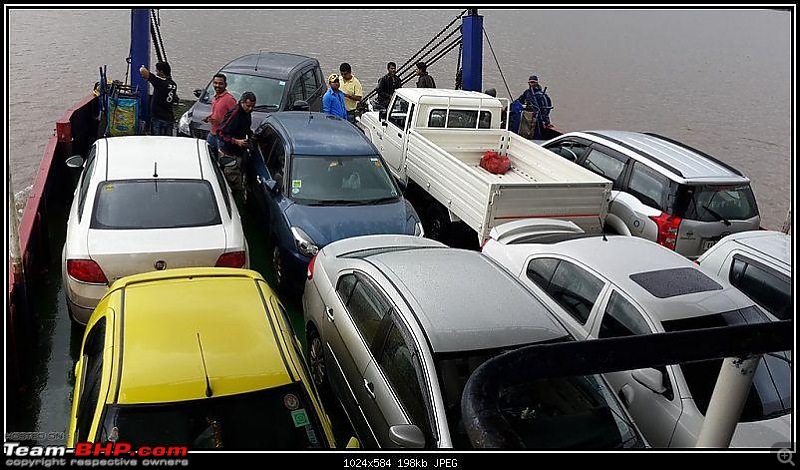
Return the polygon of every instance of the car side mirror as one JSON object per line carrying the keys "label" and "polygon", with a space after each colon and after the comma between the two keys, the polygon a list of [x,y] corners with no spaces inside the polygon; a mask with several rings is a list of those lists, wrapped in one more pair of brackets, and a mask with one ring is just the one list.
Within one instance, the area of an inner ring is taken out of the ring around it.
{"label": "car side mirror", "polygon": [[291,108],[292,111],[308,111],[310,110],[310,106],[307,101],[302,100],[298,100],[293,103],[293,104]]}
{"label": "car side mirror", "polygon": [[357,449],[360,448],[360,443],[358,439],[354,437],[350,437],[346,445],[346,448],[353,448]]}
{"label": "car side mirror", "polygon": [[84,164],[83,156],[79,155],[73,155],[65,160],[66,165],[70,168],[82,168]]}
{"label": "car side mirror", "polygon": [[268,179],[264,181],[264,184],[269,191],[273,193],[277,192],[279,187],[280,187],[277,181],[272,179]]}
{"label": "car side mirror", "polygon": [[381,109],[383,110],[379,110],[378,115],[380,121],[385,122],[387,118],[387,110],[385,109]]}
{"label": "car side mirror", "polygon": [[221,167],[226,168],[230,168],[235,166],[237,162],[235,157],[227,156],[228,155],[223,155],[219,157],[219,162]]}
{"label": "car side mirror", "polygon": [[203,90],[201,89],[195,89],[193,92],[194,96],[198,98],[200,98],[203,92]]}
{"label": "car side mirror", "polygon": [[389,439],[394,443],[403,448],[423,448],[425,444],[425,438],[420,428],[415,425],[405,424],[391,426],[389,430]]}
{"label": "car side mirror", "polygon": [[396,181],[401,192],[404,193],[406,192],[408,186],[407,181],[397,179]]}
{"label": "car side mirror", "polygon": [[652,368],[636,369],[632,373],[632,377],[634,380],[655,393],[660,394],[666,393],[666,389],[663,384],[663,376],[662,372]]}

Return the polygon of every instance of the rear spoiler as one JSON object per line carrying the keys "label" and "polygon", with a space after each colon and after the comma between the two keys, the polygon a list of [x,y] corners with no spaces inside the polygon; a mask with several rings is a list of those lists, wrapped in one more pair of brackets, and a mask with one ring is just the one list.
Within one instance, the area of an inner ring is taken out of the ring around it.
{"label": "rear spoiler", "polygon": [[551,240],[561,235],[565,235],[565,239],[575,235],[580,235],[586,233],[581,228],[571,221],[567,221],[554,219],[523,219],[501,224],[493,227],[489,234],[489,238],[505,245],[528,243],[536,243],[538,239],[542,239],[547,238]]}

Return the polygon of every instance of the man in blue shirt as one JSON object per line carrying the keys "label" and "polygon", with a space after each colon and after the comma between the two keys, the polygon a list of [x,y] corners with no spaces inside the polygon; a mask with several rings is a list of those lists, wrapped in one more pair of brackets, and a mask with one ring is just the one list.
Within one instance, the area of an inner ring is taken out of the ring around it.
{"label": "man in blue shirt", "polygon": [[537,75],[531,75],[528,82],[529,88],[524,91],[517,100],[524,109],[532,112],[535,120],[534,127],[534,139],[539,139],[543,134],[543,129],[552,127],[550,120],[550,111],[553,109],[552,102],[549,97],[539,84]]}
{"label": "man in blue shirt", "polygon": [[329,114],[339,117],[346,120],[347,118],[347,112],[344,103],[344,93],[339,90],[340,85],[339,76],[336,74],[331,74],[328,78],[329,88],[323,97],[323,112]]}

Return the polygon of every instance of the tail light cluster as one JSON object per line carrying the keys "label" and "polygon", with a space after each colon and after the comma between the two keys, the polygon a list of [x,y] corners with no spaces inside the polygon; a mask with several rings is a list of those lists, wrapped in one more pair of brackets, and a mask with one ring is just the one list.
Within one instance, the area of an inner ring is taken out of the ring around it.
{"label": "tail light cluster", "polygon": [[235,252],[223,253],[218,259],[215,265],[217,267],[222,267],[241,268],[245,266],[246,262],[246,255],[245,251],[237,251]]}
{"label": "tail light cluster", "polygon": [[657,243],[666,247],[672,250],[675,250],[679,229],[682,219],[676,216],[672,216],[663,212],[660,216],[649,216],[657,225],[658,230]]}
{"label": "tail light cluster", "polygon": [[313,279],[315,264],[316,259],[317,255],[314,255],[311,259],[308,266],[307,275],[307,279],[309,280]]}
{"label": "tail light cluster", "polygon": [[108,281],[104,273],[98,264],[94,261],[90,259],[69,259],[67,262],[67,274],[72,278],[82,282],[101,284],[107,284]]}

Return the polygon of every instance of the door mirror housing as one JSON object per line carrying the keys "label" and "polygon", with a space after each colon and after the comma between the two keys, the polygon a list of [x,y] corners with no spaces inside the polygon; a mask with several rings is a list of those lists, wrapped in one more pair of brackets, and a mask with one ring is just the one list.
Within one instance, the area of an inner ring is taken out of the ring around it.
{"label": "door mirror housing", "polygon": [[292,111],[310,111],[310,107],[309,103],[303,100],[298,100],[293,103],[293,104],[291,108]]}
{"label": "door mirror housing", "polygon": [[221,167],[226,168],[230,168],[235,166],[237,162],[235,157],[230,156],[226,155],[221,155],[219,158],[219,162]]}
{"label": "door mirror housing", "polygon": [[664,394],[667,390],[663,383],[663,376],[662,372],[652,368],[636,369],[632,373],[632,378],[637,382],[657,394]]}
{"label": "door mirror housing", "polygon": [[203,92],[203,90],[201,89],[195,89],[193,92],[194,96],[198,98],[200,98]]}
{"label": "door mirror housing", "polygon": [[82,156],[80,155],[73,155],[65,160],[66,165],[70,168],[82,168],[84,164],[84,160]]}
{"label": "door mirror housing", "polygon": [[395,179],[401,192],[404,193],[405,193],[408,187],[408,184],[406,180]]}
{"label": "door mirror housing", "polygon": [[378,111],[378,115],[379,119],[381,122],[385,122],[387,118],[387,111],[386,109],[382,109]]}
{"label": "door mirror housing", "polygon": [[425,438],[420,428],[415,425],[407,424],[391,426],[389,430],[389,437],[392,442],[403,448],[423,448],[425,444]]}

